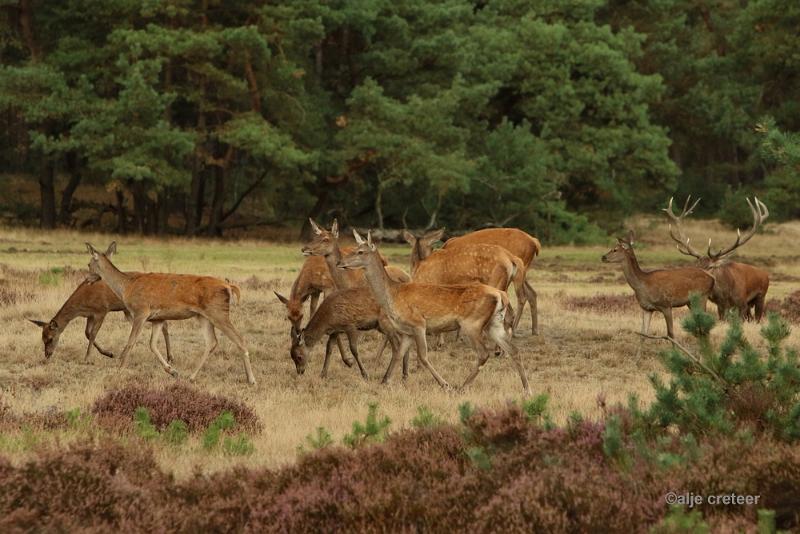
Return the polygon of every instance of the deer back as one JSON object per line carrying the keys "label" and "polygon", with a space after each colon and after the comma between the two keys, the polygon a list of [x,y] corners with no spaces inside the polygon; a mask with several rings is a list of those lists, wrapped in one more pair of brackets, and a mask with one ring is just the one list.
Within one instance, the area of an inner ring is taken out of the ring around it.
{"label": "deer back", "polygon": [[517,228],[488,228],[450,239],[444,244],[444,249],[460,247],[465,245],[484,244],[494,245],[503,247],[515,256],[519,257],[527,270],[535,257],[541,253],[541,245],[538,239]]}
{"label": "deer back", "polygon": [[454,248],[435,251],[428,257],[419,263],[413,277],[414,282],[433,284],[452,284],[483,283],[499,289],[506,290],[516,270],[511,254],[506,250],[499,246],[482,244],[480,245],[466,245]]}
{"label": "deer back", "polygon": [[165,312],[162,318],[168,319],[173,313],[175,317],[186,317],[188,313],[228,313],[234,296],[230,283],[213,277],[162,273],[146,273],[133,278],[124,289],[123,300],[127,308],[133,311],[144,308]]}

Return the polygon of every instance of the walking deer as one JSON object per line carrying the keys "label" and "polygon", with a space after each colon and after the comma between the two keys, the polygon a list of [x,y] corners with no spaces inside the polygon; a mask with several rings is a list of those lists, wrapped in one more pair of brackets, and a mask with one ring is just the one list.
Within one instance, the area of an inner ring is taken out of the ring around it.
{"label": "walking deer", "polygon": [[[642,335],[647,337],[653,313],[658,310],[665,318],[668,338],[674,339],[672,308],[688,305],[691,294],[700,294],[703,310],[715,283],[713,276],[698,267],[684,267],[669,269],[659,269],[647,271],[641,269],[633,249],[633,232],[630,232],[627,239],[617,238],[617,245],[602,257],[604,263],[621,263],[625,279],[634,291],[638,302],[643,311],[642,326]],[[644,337],[642,337],[637,353],[637,358],[641,353]]]}
{"label": "walking deer", "polygon": [[[130,315],[123,303],[102,280],[86,280],[82,282],[68,298],[53,318],[48,322],[38,320],[28,319],[42,329],[42,338],[45,358],[50,358],[56,349],[61,334],[71,321],[78,317],[86,317],[85,335],[89,343],[85,355],[85,360],[88,360],[93,346],[106,357],[113,358],[114,354],[101,348],[95,341],[106,316],[109,312],[123,311],[127,319],[131,319]],[[165,323],[162,331],[165,342],[168,362],[172,362],[172,357],[167,326]],[[133,277],[138,276],[142,273],[131,272],[126,274]]]}
{"label": "walking deer", "polygon": [[[529,303],[531,315],[531,328],[533,336],[538,334],[538,308],[537,293],[527,281],[526,277],[534,258],[541,253],[541,244],[538,239],[517,228],[487,228],[449,239],[445,243],[443,249],[447,250],[466,245],[485,244],[500,246],[522,260],[523,270],[515,275],[520,278],[514,281],[517,294],[518,306],[513,326],[515,332],[521,318],[525,302]],[[522,298],[520,294],[519,287],[522,287]]]}
{"label": "walking deer", "polygon": [[112,242],[105,253],[98,252],[90,243],[86,244],[91,256],[89,267],[90,272],[101,277],[132,315],[132,328],[127,342],[120,357],[120,367],[124,366],[127,357],[138,337],[145,322],[149,320],[153,325],[150,342],[150,348],[167,372],[176,377],[177,372],[162,356],[156,345],[156,336],[167,320],[183,320],[195,317],[199,320],[204,335],[206,347],[197,367],[189,378],[193,381],[210,354],[218,346],[214,328],[221,330],[241,351],[247,379],[250,384],[255,384],[248,351],[241,336],[232,325],[229,318],[230,304],[234,297],[239,298],[239,288],[216,278],[204,276],[158,273],[148,273],[133,277],[118,270],[109,259],[116,251],[116,243]]}
{"label": "walking deer", "polygon": [[439,374],[428,360],[427,353],[426,332],[435,333],[460,329],[467,337],[478,356],[477,365],[461,386],[462,389],[472,382],[488,359],[489,353],[483,343],[483,334],[509,354],[519,374],[526,394],[530,391],[527,379],[516,349],[504,327],[504,315],[509,302],[505,292],[482,284],[454,285],[437,285],[416,283],[398,284],[389,278],[369,232],[366,241],[354,230],[354,234],[357,244],[356,250],[344,257],[339,263],[339,267],[346,269],[364,269],[369,287],[381,310],[381,324],[390,330],[389,335],[397,337],[393,342],[392,358],[383,380],[388,381],[399,358],[404,357],[413,341],[416,345],[419,359],[442,388],[450,389],[449,385]]}
{"label": "walking deer", "polygon": [[[732,253],[751,239],[769,214],[767,207],[758,199],[754,197],[754,203],[746,199],[753,216],[753,227],[743,236],[737,228],[737,237],[733,245],[712,253],[710,238],[706,253],[702,253],[691,246],[690,239],[684,232],[682,223],[687,216],[691,214],[701,199],[697,199],[690,207],[691,197],[688,197],[680,215],[675,214],[672,207],[673,199],[669,200],[668,207],[663,210],[674,224],[675,231],[671,223],[669,229],[670,237],[677,243],[676,247],[682,254],[696,258],[696,265],[713,275],[716,280],[710,299],[717,307],[719,319],[724,319],[730,309],[736,309],[742,319],[754,319],[759,322],[764,314],[766,296],[769,286],[769,274],[764,270],[748,264],[731,261],[729,257]],[[754,307],[754,315],[750,312]]]}

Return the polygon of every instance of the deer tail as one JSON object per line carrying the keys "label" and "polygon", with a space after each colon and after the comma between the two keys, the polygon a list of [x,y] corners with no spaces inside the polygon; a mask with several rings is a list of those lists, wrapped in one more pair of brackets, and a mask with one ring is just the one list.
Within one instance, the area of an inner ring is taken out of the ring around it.
{"label": "deer tail", "polygon": [[541,250],[541,245],[540,241],[536,238],[532,237],[534,248],[534,256],[538,256],[540,254]]}
{"label": "deer tail", "polygon": [[240,304],[241,300],[241,292],[239,286],[234,284],[230,283],[228,284],[231,297],[231,304],[236,305]]}

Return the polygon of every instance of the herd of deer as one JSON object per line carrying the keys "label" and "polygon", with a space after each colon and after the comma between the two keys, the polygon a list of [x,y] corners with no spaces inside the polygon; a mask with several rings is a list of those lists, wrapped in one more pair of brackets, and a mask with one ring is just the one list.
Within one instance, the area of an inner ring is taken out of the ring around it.
{"label": "herd of deer", "polygon": [[[286,308],[291,327],[291,357],[299,374],[305,372],[309,351],[327,335],[322,377],[327,374],[331,354],[336,344],[346,366],[353,366],[342,341],[343,335],[362,376],[368,378],[357,349],[361,331],[377,329],[384,336],[377,355],[379,359],[388,343],[393,353],[382,382],[388,382],[399,360],[403,361],[403,378],[407,378],[409,352],[413,345],[419,360],[442,388],[451,388],[427,358],[427,335],[455,331],[463,335],[477,354],[477,363],[460,388],[470,385],[492,353],[509,355],[526,393],[530,392],[524,368],[512,340],[526,304],[530,305],[532,334],[538,334],[537,295],[525,276],[542,248],[538,240],[521,230],[510,228],[485,229],[447,240],[442,248],[434,251],[434,244],[443,237],[443,229],[418,236],[403,232],[411,248],[411,278],[403,270],[389,265],[368,233],[365,239],[354,229],[355,247],[340,248],[336,220],[329,231],[311,221],[315,236],[301,251],[308,256],[287,298],[275,292]],[[215,329],[220,330],[240,348],[248,382],[255,383],[246,344],[229,320],[230,305],[239,299],[240,289],[232,283],[211,277],[178,274],[121,272],[110,261],[117,248],[113,242],[103,254],[87,243],[90,255],[89,274],[49,322],[31,320],[41,328],[46,359],[52,356],[62,331],[75,317],[86,317],[87,359],[93,347],[108,358],[115,355],[96,344],[96,337],[108,311],[123,311],[133,326],[120,358],[123,366],[146,321],[152,324],[150,348],[167,372],[175,376],[166,321],[198,318],[205,340],[205,350],[190,378],[194,379],[217,344]],[[743,236],[739,230],[732,246],[713,253],[710,240],[705,255],[692,247],[681,223],[698,205],[687,200],[681,215],[674,214],[671,198],[665,211],[670,220],[670,235],[681,253],[696,258],[696,266],[643,271],[633,251],[633,236],[618,239],[617,245],[601,258],[603,262],[621,263],[625,278],[634,291],[643,312],[642,337],[648,336],[652,314],[657,310],[665,316],[668,339],[674,339],[672,308],[688,305],[691,294],[698,294],[703,308],[708,299],[716,304],[721,319],[733,308],[745,319],[761,320],[770,277],[762,269],[729,260],[730,255],[753,236],[769,214],[765,205],[757,199],[747,201],[753,216],[753,227]],[[514,311],[506,292],[513,283],[518,305]],[[305,301],[310,301],[310,319],[303,328],[303,309]],[[159,331],[166,342],[166,360],[157,345]]]}

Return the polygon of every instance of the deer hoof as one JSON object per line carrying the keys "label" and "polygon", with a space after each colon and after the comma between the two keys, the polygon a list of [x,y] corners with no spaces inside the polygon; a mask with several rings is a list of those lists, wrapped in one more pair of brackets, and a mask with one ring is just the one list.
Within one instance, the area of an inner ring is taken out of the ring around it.
{"label": "deer hoof", "polygon": [[169,374],[175,378],[178,378],[179,375],[177,370],[173,368],[166,368],[165,371]]}
{"label": "deer hoof", "polygon": [[361,375],[364,380],[369,380],[369,376],[367,372],[362,372]]}
{"label": "deer hoof", "polygon": [[343,358],[342,361],[347,367],[352,367],[354,363],[354,360],[351,358]]}

